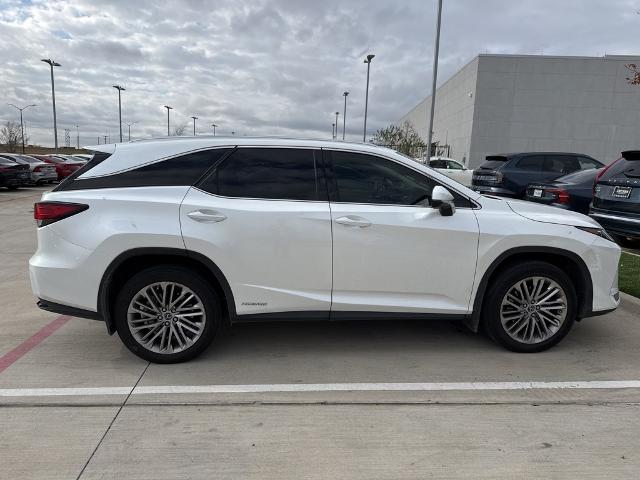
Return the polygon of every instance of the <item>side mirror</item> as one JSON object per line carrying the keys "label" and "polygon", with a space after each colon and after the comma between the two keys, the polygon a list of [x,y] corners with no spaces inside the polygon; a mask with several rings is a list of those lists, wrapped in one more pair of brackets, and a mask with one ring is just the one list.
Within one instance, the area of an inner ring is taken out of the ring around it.
{"label": "side mirror", "polygon": [[454,199],[453,195],[445,188],[437,184],[433,189],[432,193],[431,204],[433,208],[438,208],[441,215],[444,216],[451,216],[455,212]]}

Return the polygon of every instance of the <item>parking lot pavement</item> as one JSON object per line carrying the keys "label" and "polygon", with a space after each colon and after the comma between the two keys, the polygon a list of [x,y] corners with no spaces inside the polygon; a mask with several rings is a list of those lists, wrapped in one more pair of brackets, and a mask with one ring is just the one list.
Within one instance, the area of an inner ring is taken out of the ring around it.
{"label": "parking lot pavement", "polygon": [[622,306],[613,314],[581,321],[557,348],[535,355],[515,355],[452,322],[275,323],[238,326],[216,340],[209,351],[193,362],[177,365],[151,365],[130,354],[115,336],[109,337],[101,322],[63,317],[38,310],[30,291],[26,262],[35,248],[35,228],[30,211],[44,187],[14,192],[0,191],[0,301],[4,308],[0,317],[0,466],[1,478],[212,478],[279,478],[500,478],[601,477],[632,478],[640,469],[640,302],[624,297]]}

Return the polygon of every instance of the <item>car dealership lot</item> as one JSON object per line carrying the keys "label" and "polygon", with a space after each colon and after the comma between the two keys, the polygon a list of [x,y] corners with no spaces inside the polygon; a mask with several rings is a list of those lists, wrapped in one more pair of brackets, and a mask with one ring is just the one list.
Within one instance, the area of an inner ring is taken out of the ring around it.
{"label": "car dealership lot", "polygon": [[0,192],[0,300],[4,308],[0,317],[0,450],[1,478],[124,478],[394,478],[457,477],[493,478],[581,476],[589,478],[632,477],[640,468],[640,303],[625,296],[621,308],[609,315],[583,320],[559,346],[538,355],[513,354],[451,322],[274,323],[237,326],[220,337],[201,357],[182,365],[150,365],[133,355],[98,322],[64,317],[38,310],[30,291],[26,262],[37,246],[31,205],[48,186]]}

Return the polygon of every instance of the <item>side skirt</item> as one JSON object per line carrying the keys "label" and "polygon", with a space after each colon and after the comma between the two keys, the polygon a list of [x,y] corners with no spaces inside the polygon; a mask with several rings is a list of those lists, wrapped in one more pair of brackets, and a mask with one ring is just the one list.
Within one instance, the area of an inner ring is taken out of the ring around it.
{"label": "side skirt", "polygon": [[378,312],[356,311],[339,311],[335,312],[321,311],[295,311],[293,312],[280,312],[270,313],[237,315],[233,323],[245,323],[279,321],[356,321],[379,320],[437,320],[462,321],[466,319],[468,315],[460,314],[409,313],[405,312]]}

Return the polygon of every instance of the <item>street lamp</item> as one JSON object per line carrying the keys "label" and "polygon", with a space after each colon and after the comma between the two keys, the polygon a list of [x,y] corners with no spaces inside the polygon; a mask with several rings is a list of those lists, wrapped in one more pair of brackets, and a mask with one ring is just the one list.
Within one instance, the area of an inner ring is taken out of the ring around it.
{"label": "street lamp", "polygon": [[332,139],[336,140],[335,139],[336,135],[335,134],[335,123],[332,123]]}
{"label": "street lamp", "polygon": [[211,125],[213,128],[213,136],[216,136],[216,129],[217,125],[212,123]]}
{"label": "street lamp", "polygon": [[80,143],[79,140],[79,125],[75,125],[77,132],[77,147],[78,151],[80,149],[79,144]]}
{"label": "street lamp", "polygon": [[193,119],[193,135],[196,136],[196,120],[199,118],[195,116],[193,116],[189,117]]}
{"label": "street lamp", "polygon": [[365,106],[364,121],[363,138],[363,142],[366,142],[367,118],[368,106],[369,80],[370,72],[370,66],[371,62],[375,55],[369,54],[364,61],[365,64],[367,64],[367,72],[366,89]]}
{"label": "street lamp", "polygon": [[135,122],[127,123],[126,124],[128,127],[128,140],[130,143],[131,139],[131,126],[139,122],[137,121],[133,121]]}
{"label": "street lamp", "polygon": [[121,91],[125,91],[125,88],[119,85],[113,85],[113,89],[114,88],[118,90],[119,108],[119,129],[120,143],[122,143],[122,129],[121,108]]}
{"label": "street lamp", "polygon": [[34,107],[37,105],[35,104],[30,104],[25,106],[21,108],[9,103],[8,105],[13,107],[20,111],[21,132],[22,146],[22,152],[24,155],[25,151],[24,129],[23,122],[23,111],[30,107]]}
{"label": "street lamp", "polygon": [[54,125],[54,153],[57,153],[58,149],[57,124],[56,114],[55,97],[54,77],[53,68],[61,66],[62,65],[56,62],[51,59],[42,59],[40,60],[50,65],[51,78],[52,94],[53,115]]}
{"label": "street lamp", "polygon": [[343,92],[344,99],[344,103],[343,122],[343,136],[342,138],[343,142],[345,140],[346,120],[346,113],[347,97],[349,93],[350,92],[347,91]]}
{"label": "street lamp", "polygon": [[173,107],[165,105],[164,108],[168,109],[167,110],[167,136],[170,136],[170,111]]}
{"label": "street lamp", "polygon": [[436,92],[439,48],[440,34],[442,5],[442,0],[438,0],[438,8],[436,30],[434,53],[434,59],[432,81],[431,101],[429,122],[428,126],[427,147],[428,151],[427,162],[431,156],[431,150],[433,127]]}
{"label": "street lamp", "polygon": [[339,113],[337,110],[335,113],[336,118],[335,123],[335,134],[334,139],[337,139],[339,125],[338,116],[339,118]]}

